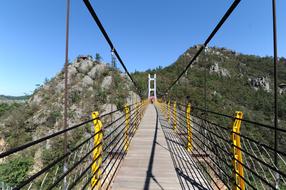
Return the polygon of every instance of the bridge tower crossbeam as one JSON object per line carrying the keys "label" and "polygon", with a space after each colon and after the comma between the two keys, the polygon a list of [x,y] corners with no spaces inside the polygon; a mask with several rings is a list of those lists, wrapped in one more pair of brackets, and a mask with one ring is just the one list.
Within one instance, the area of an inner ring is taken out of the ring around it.
{"label": "bridge tower crossbeam", "polygon": [[[148,74],[148,99],[155,98],[153,99],[157,99],[156,92],[156,75],[155,73],[153,77],[150,76],[152,75]],[[151,92],[153,92],[153,96],[152,97]],[[153,82],[153,85],[151,85],[151,82]]]}

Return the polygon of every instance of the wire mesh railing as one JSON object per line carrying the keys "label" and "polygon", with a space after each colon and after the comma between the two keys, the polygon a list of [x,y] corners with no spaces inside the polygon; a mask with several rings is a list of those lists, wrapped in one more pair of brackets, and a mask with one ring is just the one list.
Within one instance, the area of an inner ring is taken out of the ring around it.
{"label": "wire mesh railing", "polygon": [[[261,134],[273,135],[274,131],[274,127],[255,122],[234,116],[231,116],[199,108],[193,107],[189,117],[187,117],[187,105],[172,102],[166,103],[162,102],[159,105],[175,131],[181,138],[184,143],[186,148],[190,149],[190,153],[196,158],[204,171],[205,176],[213,185],[213,189],[276,189],[277,184],[276,180],[279,175],[279,189],[286,189],[285,179],[286,175],[286,153],[282,150],[275,150],[273,142]],[[278,155],[279,168],[275,167],[274,158],[275,153]],[[237,125],[238,120],[241,123],[240,130],[236,131],[234,129]],[[277,128],[282,135],[286,132],[283,128]],[[192,127],[188,129],[188,123]],[[267,132],[262,133],[263,129]],[[191,142],[191,149],[189,144]]]}
{"label": "wire mesh railing", "polygon": [[[28,176],[22,179],[19,175],[19,181],[10,188],[15,189],[62,189],[65,184],[65,189],[95,189],[99,186],[103,189],[108,189],[128,149],[127,148],[138,127],[143,115],[146,104],[145,100],[131,105],[125,105],[123,109],[119,109],[99,116],[94,117],[77,125],[58,131],[46,136],[19,146],[11,148],[5,152],[0,153],[0,163],[3,164],[10,162],[16,156],[20,156],[25,157],[25,154],[31,153],[28,150],[36,152],[39,151],[43,160],[47,159],[47,162],[42,162],[36,169],[35,167],[37,160],[30,166]],[[68,151],[64,154],[62,151],[63,134],[66,133],[71,137],[75,134],[79,133],[81,135],[76,135],[76,139],[68,144]],[[67,169],[63,171],[63,167],[65,160],[67,164]],[[108,116],[117,113],[111,120]],[[97,128],[99,123],[101,123],[101,129]],[[85,134],[79,131],[85,129]],[[95,129],[90,131],[90,127]],[[61,146],[52,146],[56,144]],[[48,160],[45,156],[50,157]],[[5,184],[6,187],[10,184]]]}

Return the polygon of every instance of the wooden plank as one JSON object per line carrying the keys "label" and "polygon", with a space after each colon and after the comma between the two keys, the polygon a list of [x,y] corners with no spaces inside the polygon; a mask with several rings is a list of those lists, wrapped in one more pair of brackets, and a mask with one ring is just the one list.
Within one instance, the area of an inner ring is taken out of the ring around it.
{"label": "wooden plank", "polygon": [[180,131],[177,128],[176,132],[173,128],[171,123],[168,123],[166,119],[160,111],[159,114],[160,121],[167,143],[167,147],[164,147],[170,151],[173,162],[176,169],[181,187],[181,189],[205,190],[213,189],[209,181],[205,177],[203,173],[200,169],[200,163],[198,163],[199,159],[192,154],[194,153],[189,152],[186,147],[187,146],[186,141],[186,136],[182,136]]}
{"label": "wooden plank", "polygon": [[140,190],[144,189],[155,190],[176,190],[181,189],[177,175],[168,149],[163,148],[167,146],[165,138],[161,127],[159,122],[157,118],[157,114],[154,106],[151,103],[147,108],[144,116],[138,130],[135,135],[132,141],[128,152],[118,173],[112,186],[112,189],[117,190]]}

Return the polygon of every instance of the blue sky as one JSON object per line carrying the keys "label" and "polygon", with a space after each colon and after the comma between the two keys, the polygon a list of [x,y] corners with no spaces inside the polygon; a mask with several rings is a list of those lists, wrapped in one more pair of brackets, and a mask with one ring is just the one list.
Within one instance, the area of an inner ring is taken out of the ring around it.
{"label": "blue sky", "polygon": [[[206,38],[232,2],[231,0],[180,0],[176,1],[166,0],[126,0],[120,1],[112,0],[90,0],[119,53],[130,71],[143,70],[160,66],[166,66],[172,63],[188,48],[196,44],[202,43]],[[42,84],[45,78],[51,78],[62,69],[64,63],[65,41],[65,22],[66,0],[17,0],[1,1],[0,12],[0,94],[13,95],[21,95],[32,92],[36,84]],[[243,0],[230,18],[210,43],[210,46],[226,47],[243,53],[261,55],[272,55],[272,35],[271,0]],[[70,39],[70,46],[69,57],[71,61],[79,54],[89,54],[94,55],[98,52],[102,55],[105,62],[110,62],[110,50],[93,20],[81,0],[71,0]],[[278,28],[278,55],[286,57],[286,11],[286,0],[277,0]]]}

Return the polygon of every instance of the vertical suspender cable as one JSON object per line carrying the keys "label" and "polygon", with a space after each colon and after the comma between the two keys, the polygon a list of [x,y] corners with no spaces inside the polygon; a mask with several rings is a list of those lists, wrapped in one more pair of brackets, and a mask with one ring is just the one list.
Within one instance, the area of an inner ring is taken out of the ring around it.
{"label": "vertical suspender cable", "polygon": [[[276,17],[276,0],[272,0],[272,4],[273,30],[273,39],[274,61],[274,128],[275,126],[274,143],[275,141],[274,147],[275,151],[274,156],[274,163],[276,168],[278,169],[278,160],[277,156],[278,142],[278,130],[277,132],[278,124],[278,112],[277,93],[277,52],[277,42]],[[279,189],[279,175],[280,174],[276,173],[276,185],[275,183],[276,189]]]}
{"label": "vertical suspender cable", "polygon": [[[112,71],[112,79],[111,83],[112,89],[115,89],[115,76],[114,78],[115,73],[116,65],[115,67],[116,62],[115,64],[116,61],[114,55],[114,49],[111,49],[111,67],[113,68]],[[110,115],[111,121],[112,123],[113,121],[113,114]],[[111,104],[111,113],[113,110],[113,104]],[[114,93],[113,90],[111,91],[112,95]]]}
{"label": "vertical suspender cable", "polygon": [[[206,49],[207,51],[207,45],[204,50],[205,56],[204,71],[204,109],[207,110],[207,53]],[[205,112],[204,115],[205,121],[207,118],[207,112]],[[205,128],[204,133],[206,136],[207,134],[207,132]],[[207,144],[207,140],[205,137],[205,144]],[[205,150],[207,150],[207,148],[205,145]],[[205,127],[206,129],[206,124]]]}
{"label": "vertical suspender cable", "polygon": [[[66,21],[66,39],[65,56],[64,75],[64,114],[64,129],[68,128],[67,127],[67,107],[68,102],[67,98],[68,90],[68,55],[69,37],[69,24],[70,6],[70,0],[67,0],[67,4]],[[65,132],[64,135],[64,144],[63,142],[64,154],[68,153],[67,152],[67,132]],[[67,169],[67,159],[65,158],[64,162],[63,173],[65,173]],[[65,190],[67,186],[67,181],[65,176],[64,180],[63,189]]]}

